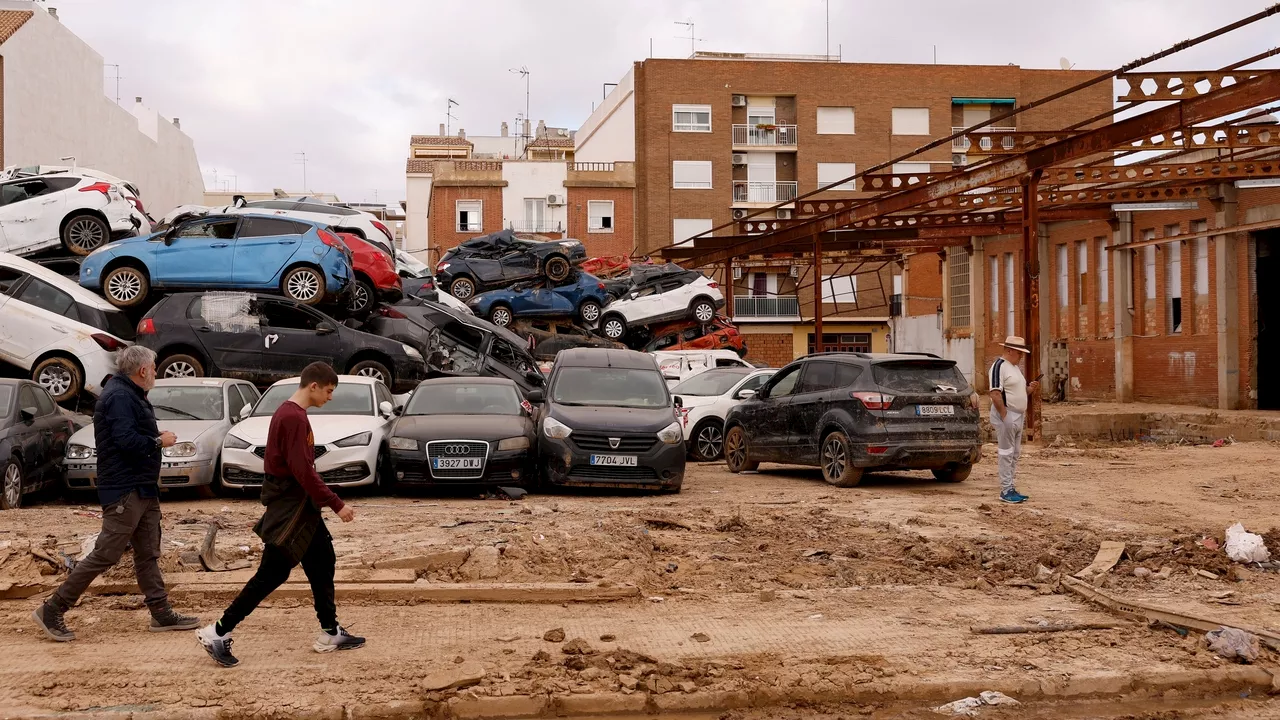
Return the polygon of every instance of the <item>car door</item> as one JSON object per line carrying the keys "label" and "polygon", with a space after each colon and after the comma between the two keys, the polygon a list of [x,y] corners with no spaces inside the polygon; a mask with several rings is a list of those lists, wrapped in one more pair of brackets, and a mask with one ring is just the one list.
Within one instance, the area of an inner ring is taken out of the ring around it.
{"label": "car door", "polygon": [[809,463],[817,458],[816,433],[821,429],[816,426],[831,404],[831,391],[835,387],[839,364],[827,361],[811,361],[805,364],[805,369],[786,412],[786,444],[792,447],[799,455],[798,459]]}
{"label": "car door", "polygon": [[29,387],[34,395],[39,411],[35,424],[40,432],[45,454],[42,475],[44,484],[48,484],[58,479],[61,465],[72,430],[70,422],[61,415],[54,400],[43,387]]}
{"label": "car door", "polygon": [[8,345],[17,357],[32,358],[43,349],[56,344],[73,333],[78,323],[78,312],[75,301],[70,294],[36,277],[29,277],[19,285],[15,285],[11,291],[12,297],[4,306],[4,319],[0,324],[6,327]]}
{"label": "car door", "polygon": [[[42,178],[29,178],[0,183],[0,227],[4,233],[5,243],[4,250],[13,253],[21,253],[52,244],[58,237],[58,224],[62,218],[58,203],[66,203],[60,193],[50,193],[50,188]],[[46,212],[50,215],[56,214],[57,218],[52,221],[52,231],[50,231],[50,221],[42,216]]]}
{"label": "car door", "polygon": [[492,371],[486,374],[509,378],[517,383],[522,389],[539,384],[530,380],[530,374],[537,371],[536,363],[530,363],[526,353],[502,338],[496,336],[491,339],[488,351],[489,361],[486,366]]}
{"label": "car door", "polygon": [[504,280],[511,281],[532,277],[538,275],[537,259],[535,255],[529,251],[528,246],[521,244],[515,244],[507,248],[500,258],[501,269]]}
{"label": "car door", "polygon": [[205,351],[205,355],[224,377],[256,378],[262,363],[263,335],[261,327],[261,318],[252,295],[245,293],[228,293],[224,294],[206,294],[194,298],[186,312],[187,320]]}
{"label": "car door", "polygon": [[537,315],[561,315],[573,313],[574,306],[559,292],[547,287],[540,287],[524,294],[522,301],[526,309],[520,314]]}
{"label": "car door", "polygon": [[799,381],[804,364],[797,364],[780,370],[765,387],[764,396],[759,403],[751,403],[751,420],[748,429],[753,452],[758,449],[761,457],[775,457],[781,455],[786,443],[787,413]]}
{"label": "car door", "polygon": [[38,386],[24,383],[20,386],[18,396],[18,409],[22,414],[15,429],[16,446],[20,448],[23,461],[23,475],[28,481],[40,478],[48,467],[52,431],[42,419],[40,404],[35,391]]}
{"label": "car door", "polygon": [[165,236],[163,242],[156,250],[156,266],[152,275],[152,286],[180,288],[233,287],[232,276],[235,233],[240,219],[216,216],[194,219],[182,224]]}
{"label": "car door", "polygon": [[238,287],[257,288],[272,284],[299,247],[305,233],[311,226],[281,218],[245,217],[241,222],[236,236],[231,276]]}
{"label": "car door", "polygon": [[343,366],[336,361],[343,353],[343,339],[335,323],[307,307],[280,299],[261,298],[258,303],[263,320],[263,375],[259,385],[298,375],[310,363],[319,360],[336,367]]}

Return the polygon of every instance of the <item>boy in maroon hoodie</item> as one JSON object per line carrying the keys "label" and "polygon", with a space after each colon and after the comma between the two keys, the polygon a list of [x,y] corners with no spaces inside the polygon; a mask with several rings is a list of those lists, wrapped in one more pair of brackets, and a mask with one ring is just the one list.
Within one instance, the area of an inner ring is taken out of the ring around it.
{"label": "boy in maroon hoodie", "polygon": [[327,506],[345,522],[353,521],[354,512],[326,486],[314,468],[314,441],[306,410],[328,403],[338,382],[338,376],[328,364],[316,361],[303,369],[298,390],[274,412],[270,423],[264,461],[265,478],[260,497],[267,510],[253,529],[265,544],[259,569],[217,622],[195,631],[199,642],[218,664],[228,668],[239,663],[231,653],[231,631],[289,577],[291,570],[300,562],[310,583],[321,630],[312,647],[318,652],[361,648],[366,639],[351,635],[337,623],[334,582],[336,557],[331,538],[320,511]]}

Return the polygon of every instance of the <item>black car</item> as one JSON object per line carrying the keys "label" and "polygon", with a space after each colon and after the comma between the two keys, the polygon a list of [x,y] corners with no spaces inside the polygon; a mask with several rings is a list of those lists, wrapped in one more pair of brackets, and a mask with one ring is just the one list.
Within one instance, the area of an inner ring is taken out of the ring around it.
{"label": "black car", "polygon": [[568,321],[534,319],[518,321],[510,328],[513,332],[525,338],[533,344],[531,354],[537,361],[554,360],[559,353],[568,349],[583,347],[626,349],[625,345],[598,336]]}
{"label": "black car", "polygon": [[539,457],[546,481],[553,485],[631,488],[678,492],[682,486],[686,457],[683,433],[672,397],[652,355],[626,350],[581,348],[563,351],[554,361],[546,393],[534,393],[530,400],[539,404]]}
{"label": "black car", "polygon": [[0,379],[0,511],[20,508],[24,494],[61,482],[61,465],[68,441],[75,431],[70,417],[61,413],[50,395],[39,385],[28,380]]}
{"label": "black car", "polygon": [[536,241],[519,239],[511,229],[468,240],[445,252],[436,268],[436,286],[449,292],[456,298],[465,300],[480,292],[505,287],[515,282],[544,276],[555,283],[565,280],[574,266],[586,260],[586,248],[577,240]]}
{"label": "black car", "polygon": [[395,392],[408,392],[427,375],[421,352],[400,342],[358,331],[306,305],[285,298],[241,292],[179,293],[161,299],[143,318],[137,328],[137,343],[156,351],[158,377],[222,376],[244,379],[262,387],[298,374],[310,363],[319,360],[329,363],[338,373],[378,378]]}
{"label": "black car", "polygon": [[858,485],[866,469],[928,469],[941,481],[958,482],[966,480],[981,455],[977,396],[954,362],[925,354],[819,353],[795,361],[778,371],[758,393],[731,409],[727,415],[724,454],[730,472],[754,471],[762,461],[821,467],[824,480],[841,488]]}
{"label": "black car", "polygon": [[495,326],[483,319],[460,313],[442,305],[421,300],[407,299],[395,305],[379,307],[365,322],[364,328],[367,332],[405,344],[418,350],[425,359],[429,377],[450,376],[473,376],[506,378],[514,381],[525,395],[535,389],[543,387],[545,379],[539,370],[536,361],[527,350],[528,342],[506,329]]}
{"label": "black car", "polygon": [[535,434],[530,405],[523,400],[518,387],[511,380],[495,378],[438,378],[425,381],[419,385],[388,432],[397,484],[476,484],[521,486],[537,479],[532,462]]}

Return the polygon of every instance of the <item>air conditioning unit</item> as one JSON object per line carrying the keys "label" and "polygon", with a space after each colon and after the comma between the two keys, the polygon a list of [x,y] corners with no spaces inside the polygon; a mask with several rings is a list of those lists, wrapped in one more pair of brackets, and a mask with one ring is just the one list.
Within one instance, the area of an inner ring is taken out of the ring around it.
{"label": "air conditioning unit", "polygon": [[747,107],[747,96],[740,94],[733,94],[731,104],[734,107]]}
{"label": "air conditioning unit", "polygon": [[745,153],[734,153],[732,156],[732,164],[735,166],[742,166],[747,164],[747,158]]}
{"label": "air conditioning unit", "polygon": [[954,167],[964,167],[967,163],[967,159],[965,154],[953,154],[953,158],[952,162]]}
{"label": "air conditioning unit", "polygon": [[743,278],[743,269],[740,267],[733,267],[733,276],[734,280],[739,280]]}
{"label": "air conditioning unit", "polygon": [[800,267],[796,265],[791,265],[789,271],[790,277],[795,278],[799,277],[800,271]]}
{"label": "air conditioning unit", "polygon": [[781,219],[786,220],[792,219],[792,209],[779,209],[776,211],[777,219]]}
{"label": "air conditioning unit", "polygon": [[561,206],[566,205],[565,196],[560,194],[549,194],[546,198],[547,205],[552,206]]}
{"label": "air conditioning unit", "polygon": [[747,215],[747,210],[743,209],[734,209],[733,212],[733,218],[736,220],[740,220],[744,219]]}

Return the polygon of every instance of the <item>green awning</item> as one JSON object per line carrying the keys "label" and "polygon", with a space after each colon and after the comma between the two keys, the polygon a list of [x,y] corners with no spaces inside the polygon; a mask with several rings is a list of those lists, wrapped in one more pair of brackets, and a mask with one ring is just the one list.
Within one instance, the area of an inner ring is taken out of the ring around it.
{"label": "green awning", "polygon": [[1005,98],[952,98],[952,104],[1016,104],[1015,99]]}

